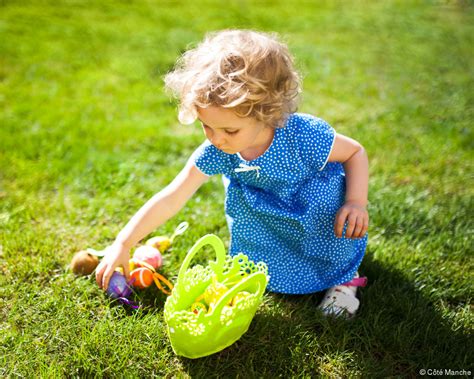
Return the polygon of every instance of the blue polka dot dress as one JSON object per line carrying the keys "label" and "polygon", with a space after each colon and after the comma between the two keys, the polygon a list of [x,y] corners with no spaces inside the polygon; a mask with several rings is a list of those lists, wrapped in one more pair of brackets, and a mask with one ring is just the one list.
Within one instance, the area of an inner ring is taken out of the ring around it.
{"label": "blue polka dot dress", "polygon": [[307,114],[294,113],[289,116],[284,127],[276,129],[272,143],[265,153],[254,160],[248,162],[238,154],[227,154],[219,150],[207,141],[196,150],[191,158],[199,170],[208,176],[222,174],[226,193],[225,210],[231,237],[230,248],[231,255],[243,252],[256,262],[263,261],[268,264],[270,279],[268,289],[273,292],[299,294],[316,292],[352,280],[363,258],[367,243],[367,235],[360,239],[337,238],[334,233],[334,222],[336,213],[343,204],[345,197],[345,178],[343,166],[337,162],[327,162],[335,139],[335,131],[323,120]]}

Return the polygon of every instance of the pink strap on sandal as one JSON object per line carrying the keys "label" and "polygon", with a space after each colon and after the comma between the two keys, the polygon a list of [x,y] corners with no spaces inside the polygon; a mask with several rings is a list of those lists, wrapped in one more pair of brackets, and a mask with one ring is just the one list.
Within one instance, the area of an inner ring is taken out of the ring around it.
{"label": "pink strap on sandal", "polygon": [[368,281],[367,277],[356,277],[358,278],[354,278],[350,281],[339,285],[346,286],[366,287]]}

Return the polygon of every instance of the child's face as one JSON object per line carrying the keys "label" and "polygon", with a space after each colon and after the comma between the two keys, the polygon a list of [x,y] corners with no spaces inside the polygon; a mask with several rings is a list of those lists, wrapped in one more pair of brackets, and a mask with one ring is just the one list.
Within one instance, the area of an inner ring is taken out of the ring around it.
{"label": "child's face", "polygon": [[254,149],[266,144],[270,135],[273,139],[273,131],[262,123],[255,119],[250,117],[239,117],[232,111],[225,108],[215,106],[211,106],[207,108],[197,108],[198,112],[198,117],[202,124],[204,132],[209,141],[216,147],[226,153],[231,154],[239,153]]}

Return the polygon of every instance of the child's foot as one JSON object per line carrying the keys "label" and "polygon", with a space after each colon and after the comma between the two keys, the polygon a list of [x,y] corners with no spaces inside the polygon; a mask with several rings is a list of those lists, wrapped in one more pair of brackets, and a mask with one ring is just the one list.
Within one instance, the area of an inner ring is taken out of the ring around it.
{"label": "child's foot", "polygon": [[343,317],[350,318],[354,316],[360,304],[360,300],[356,297],[357,287],[365,287],[367,283],[367,277],[359,277],[359,273],[356,273],[353,279],[349,282],[328,289],[322,301],[318,307],[327,316]]}

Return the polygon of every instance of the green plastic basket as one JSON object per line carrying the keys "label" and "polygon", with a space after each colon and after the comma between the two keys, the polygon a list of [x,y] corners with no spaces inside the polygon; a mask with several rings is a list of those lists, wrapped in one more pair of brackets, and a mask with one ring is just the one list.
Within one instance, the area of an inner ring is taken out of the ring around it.
{"label": "green plastic basket", "polygon": [[[190,358],[197,358],[206,356],[220,351],[234,343],[246,332],[261,301],[268,282],[267,265],[262,262],[255,264],[244,254],[240,253],[233,257],[226,255],[224,244],[217,236],[211,234],[203,237],[195,243],[187,255],[180,269],[175,287],[165,303],[164,315],[171,344],[175,354]],[[223,295],[209,313],[203,312],[196,314],[189,310],[196,298],[201,295],[212,281],[215,275],[219,282],[236,277],[241,279]],[[189,269],[190,263],[194,256],[206,245],[212,245],[218,260],[210,262],[206,268],[198,264]],[[250,293],[246,298],[232,306],[227,306],[235,295],[242,291]]]}

